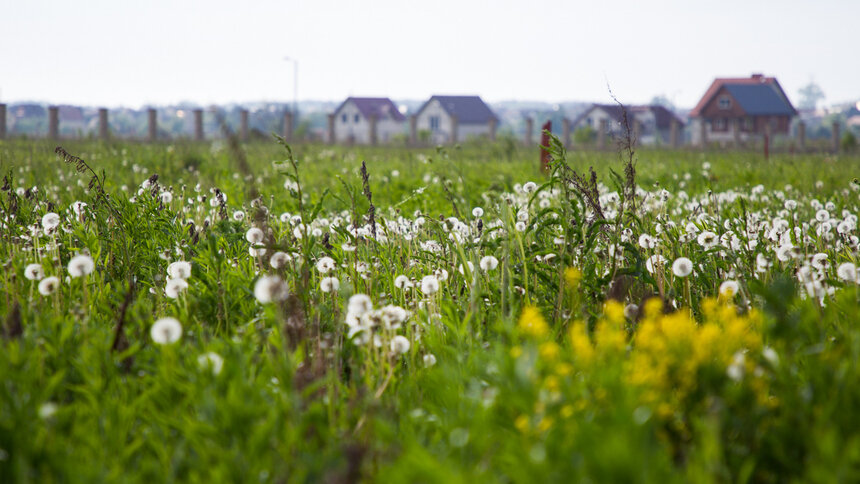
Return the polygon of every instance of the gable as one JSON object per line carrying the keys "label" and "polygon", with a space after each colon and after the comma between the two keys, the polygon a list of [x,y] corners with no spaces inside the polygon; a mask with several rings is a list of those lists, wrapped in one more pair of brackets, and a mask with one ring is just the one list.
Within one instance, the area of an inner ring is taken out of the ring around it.
{"label": "gable", "polygon": [[493,119],[498,122],[498,118],[483,101],[479,96],[438,96],[434,95],[418,110],[417,115],[421,115],[422,112],[435,101],[439,103],[440,107],[450,116],[456,116],[459,124],[486,124]]}
{"label": "gable", "polygon": [[379,121],[386,120],[392,120],[398,122],[403,122],[406,118],[396,107],[392,101],[388,98],[362,98],[348,97],[334,112],[335,116],[339,116],[342,110],[349,106],[354,106],[359,112],[364,119],[369,120],[374,114]]}

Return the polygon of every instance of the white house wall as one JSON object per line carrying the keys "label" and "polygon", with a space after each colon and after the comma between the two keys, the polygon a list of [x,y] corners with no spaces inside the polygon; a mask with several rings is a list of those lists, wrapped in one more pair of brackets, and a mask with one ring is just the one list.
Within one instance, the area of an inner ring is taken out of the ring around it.
{"label": "white house wall", "polygon": [[[416,126],[418,132],[426,131],[431,133],[430,141],[434,143],[446,143],[451,141],[452,127],[451,118],[443,108],[438,100],[432,100],[421,112],[418,116]],[[457,138],[459,142],[473,137],[488,136],[490,131],[489,124],[465,124],[461,122],[458,126]],[[440,122],[437,130],[432,130],[430,120],[434,116],[439,117]]]}
{"label": "white house wall", "polygon": [[[346,143],[353,142],[357,144],[370,144],[370,122],[361,113],[353,102],[349,100],[340,110],[336,112],[334,126],[336,143]],[[406,134],[406,124],[392,119],[377,120],[377,141],[383,143],[393,141],[397,136]],[[354,121],[358,115],[358,122]],[[346,114],[346,121],[343,120]]]}

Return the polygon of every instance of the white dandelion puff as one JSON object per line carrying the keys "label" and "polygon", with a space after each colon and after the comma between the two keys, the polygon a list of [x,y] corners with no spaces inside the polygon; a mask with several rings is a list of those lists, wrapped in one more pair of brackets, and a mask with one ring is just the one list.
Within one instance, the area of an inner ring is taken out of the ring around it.
{"label": "white dandelion puff", "polygon": [[217,376],[222,371],[224,360],[219,354],[212,352],[208,352],[198,356],[198,364],[202,370],[210,370],[212,374]]}
{"label": "white dandelion puff", "polygon": [[327,293],[333,292],[338,290],[340,286],[339,278],[335,277],[325,277],[320,280],[320,288],[322,292]]}
{"label": "white dandelion puff", "polygon": [[177,278],[175,279],[168,279],[165,286],[165,295],[172,299],[177,299],[181,292],[185,291],[188,287],[188,283],[183,279]]}
{"label": "white dandelion puff", "polygon": [[60,281],[57,277],[53,276],[49,276],[41,280],[38,286],[38,290],[41,295],[46,296],[54,293],[60,285]]}
{"label": "white dandelion puff", "polygon": [[421,292],[427,295],[431,295],[436,293],[439,289],[439,281],[435,275],[427,275],[422,278],[421,283]]}
{"label": "white dandelion puff", "polygon": [[680,277],[687,277],[692,273],[693,267],[692,261],[686,257],[679,257],[674,261],[672,266],[672,270],[675,276]]}
{"label": "white dandelion puff", "polygon": [[71,259],[68,264],[67,269],[71,277],[78,277],[85,276],[93,272],[94,268],[94,260],[89,256],[84,254],[80,254]]}
{"label": "white dandelion puff", "polygon": [[155,343],[163,345],[174,343],[180,339],[182,335],[182,327],[180,323],[177,319],[170,317],[166,317],[158,320],[152,325],[150,332],[150,336]]}
{"label": "white dandelion puff", "polygon": [[246,233],[245,237],[248,242],[252,244],[258,244],[262,242],[264,237],[264,233],[261,229],[256,227],[251,227]]}
{"label": "white dandelion puff", "polygon": [[286,300],[289,295],[289,287],[280,277],[272,275],[266,275],[257,280],[254,289],[255,298],[262,304]]}
{"label": "white dandelion puff", "polygon": [[856,283],[858,280],[857,274],[857,270],[856,265],[850,262],[846,262],[837,266],[837,276],[842,280],[846,282]]}
{"label": "white dandelion puff", "polygon": [[45,214],[42,218],[41,222],[43,230],[47,233],[50,233],[59,226],[60,222],[60,218],[58,214],[51,212]]}
{"label": "white dandelion puff", "polygon": [[397,335],[392,338],[390,345],[392,352],[397,355],[401,355],[409,351],[411,345],[408,339],[401,335]]}
{"label": "white dandelion puff", "polygon": [[25,267],[24,274],[26,279],[31,280],[38,281],[43,279],[45,275],[43,266],[40,264],[30,264]]}
{"label": "white dandelion puff", "polygon": [[733,297],[738,293],[739,289],[739,285],[737,281],[731,280],[726,280],[720,285],[719,290],[719,294],[729,297]]}
{"label": "white dandelion puff", "polygon": [[498,259],[493,256],[490,255],[483,257],[480,261],[479,265],[482,270],[486,272],[486,271],[490,271],[495,269],[498,265]]}
{"label": "white dandelion puff", "polygon": [[404,290],[413,287],[412,283],[408,277],[404,275],[398,275],[394,280],[394,286],[399,289]]}
{"label": "white dandelion puff", "polygon": [[480,207],[474,207],[472,211],[472,215],[477,218],[479,218],[484,215],[484,210]]}
{"label": "white dandelion puff", "polygon": [[167,272],[168,276],[172,279],[188,279],[191,275],[192,266],[189,262],[185,261],[176,261],[168,265]]}
{"label": "white dandelion puff", "polygon": [[324,256],[317,261],[316,265],[316,269],[322,274],[326,274],[335,268],[335,264],[334,260],[330,257]]}
{"label": "white dandelion puff", "polygon": [[423,362],[426,368],[427,367],[431,367],[435,365],[437,361],[435,356],[433,354],[429,353],[423,356]]}

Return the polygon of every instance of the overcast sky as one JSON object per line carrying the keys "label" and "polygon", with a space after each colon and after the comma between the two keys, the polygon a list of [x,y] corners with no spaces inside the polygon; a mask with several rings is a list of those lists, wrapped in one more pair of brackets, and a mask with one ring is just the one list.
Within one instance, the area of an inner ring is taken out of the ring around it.
{"label": "overcast sky", "polygon": [[98,0],[0,0],[0,103],[26,100],[114,107],[172,103],[184,100],[203,104],[257,101],[293,101],[293,64],[283,57],[298,59],[298,95],[300,100],[340,100],[347,96],[387,96],[397,99],[422,99],[434,94],[479,94],[487,100],[608,101],[607,82],[622,103],[643,103],[662,93],[679,106],[693,107],[715,76],[746,76],[754,72],[777,76],[792,101],[797,102],[799,88],[813,80],[824,89],[828,103],[860,99],[860,61],[857,54],[860,0],[745,0],[481,1],[459,0],[264,1]]}

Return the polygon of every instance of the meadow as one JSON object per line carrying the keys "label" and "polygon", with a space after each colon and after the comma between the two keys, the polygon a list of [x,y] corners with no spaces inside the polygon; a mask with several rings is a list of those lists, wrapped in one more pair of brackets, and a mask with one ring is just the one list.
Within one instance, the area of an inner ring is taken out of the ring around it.
{"label": "meadow", "polygon": [[860,157],[843,155],[775,154],[649,150],[606,152],[566,151],[554,142],[549,173],[541,172],[537,152],[506,141],[420,149],[287,145],[282,142],[144,144],[0,140],[0,259],[3,265],[0,302],[0,482],[860,482],[860,277],[857,272]]}

